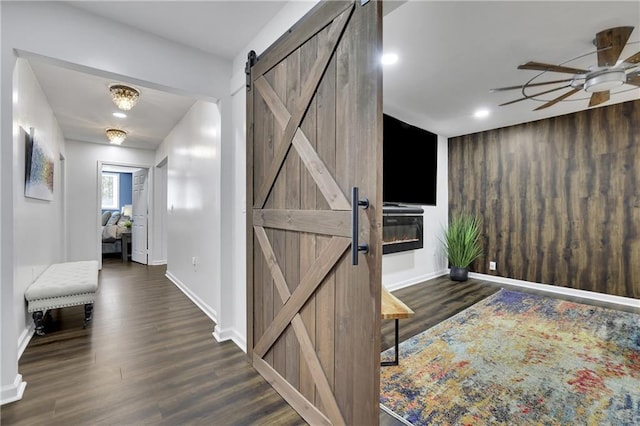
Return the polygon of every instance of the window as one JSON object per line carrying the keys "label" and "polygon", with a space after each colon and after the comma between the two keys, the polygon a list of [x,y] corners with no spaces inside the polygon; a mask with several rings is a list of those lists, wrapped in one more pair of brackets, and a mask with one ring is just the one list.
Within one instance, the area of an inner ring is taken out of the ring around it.
{"label": "window", "polygon": [[116,173],[108,173],[102,172],[102,204],[101,208],[104,210],[119,210],[119,175]]}

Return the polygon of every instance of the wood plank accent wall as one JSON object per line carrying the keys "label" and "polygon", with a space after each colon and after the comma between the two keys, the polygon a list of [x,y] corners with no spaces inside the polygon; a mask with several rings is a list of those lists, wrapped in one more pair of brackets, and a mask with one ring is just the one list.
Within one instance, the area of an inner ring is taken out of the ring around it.
{"label": "wood plank accent wall", "polygon": [[[553,118],[449,139],[449,214],[462,211],[477,213],[482,219],[482,244],[486,255],[472,264],[471,271],[516,279],[640,299],[640,101],[632,101]],[[497,271],[488,271],[489,261],[497,261]]]}

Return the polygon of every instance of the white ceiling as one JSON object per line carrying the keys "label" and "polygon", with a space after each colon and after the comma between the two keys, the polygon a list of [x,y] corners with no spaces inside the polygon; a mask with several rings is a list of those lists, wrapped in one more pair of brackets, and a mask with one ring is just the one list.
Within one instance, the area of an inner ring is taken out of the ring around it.
{"label": "white ceiling", "polygon": [[255,35],[288,2],[272,0],[238,0],[232,1],[210,0],[189,1],[185,0],[175,1],[150,1],[70,1],[65,3],[130,26],[135,27],[161,37],[232,60],[251,40]]}
{"label": "white ceiling", "polygon": [[[497,105],[522,97],[520,90],[490,93],[489,89],[524,84],[540,72],[517,69],[518,65],[531,61],[560,64],[584,54],[591,53],[580,60],[568,62],[567,66],[582,68],[598,64],[593,40],[598,31],[619,26],[636,26],[620,58],[626,58],[640,50],[640,2],[586,1],[532,1],[458,2],[409,1],[385,17],[383,25],[384,50],[396,52],[400,58],[397,64],[385,67],[383,77],[385,110],[390,113],[399,112],[412,115],[430,131],[448,136],[455,136],[574,112],[588,108],[589,97],[584,91],[542,111],[532,111],[544,102],[528,100],[502,107]],[[612,95],[611,100],[601,106],[640,98],[640,87],[624,85],[619,89],[627,92]],[[546,81],[571,78],[569,74],[547,73],[535,81]],[[491,115],[482,121],[473,117],[473,113],[480,108],[490,109]],[[538,98],[548,100],[565,93],[561,90]],[[543,86],[540,91],[555,87]]]}
{"label": "white ceiling", "polygon": [[[445,136],[455,136],[587,109],[588,97],[581,93],[542,111],[533,111],[541,102],[529,100],[498,108],[501,103],[521,97],[519,90],[490,93],[491,88],[523,84],[540,73],[516,69],[518,65],[530,61],[560,64],[583,54],[587,55],[566,65],[576,67],[588,67],[596,63],[595,50],[592,41],[598,31],[624,25],[636,27],[621,57],[625,58],[640,50],[640,1],[617,2],[479,1],[455,2],[416,1],[396,2],[383,20],[383,50],[396,52],[401,57],[397,64],[385,67],[383,78],[385,111]],[[196,100],[143,87],[138,104],[123,124],[110,114],[116,110],[108,95],[108,85],[116,81],[32,61],[32,67],[57,117],[63,132],[68,139],[106,144],[104,128],[118,125],[131,132],[124,145],[154,150]],[[157,35],[231,60],[284,5],[283,1],[72,1],[70,5],[134,26]],[[640,98],[640,88],[624,85],[624,93],[613,94],[611,100],[604,105]],[[491,110],[490,116],[483,120],[474,119],[473,112],[480,107]],[[537,81],[571,77],[566,74],[548,73]],[[548,100],[564,92],[559,91],[538,98]]]}
{"label": "white ceiling", "polygon": [[[111,99],[109,92],[109,85],[122,82],[65,68],[39,61],[31,61],[30,64],[51,106],[66,139],[84,142],[107,144],[106,129],[112,127],[125,130],[128,134],[123,146],[154,150],[182,118],[194,103],[195,99],[149,88],[135,86],[141,92],[137,105],[130,111],[119,111]],[[125,119],[113,117],[112,112],[123,112],[128,115]]]}

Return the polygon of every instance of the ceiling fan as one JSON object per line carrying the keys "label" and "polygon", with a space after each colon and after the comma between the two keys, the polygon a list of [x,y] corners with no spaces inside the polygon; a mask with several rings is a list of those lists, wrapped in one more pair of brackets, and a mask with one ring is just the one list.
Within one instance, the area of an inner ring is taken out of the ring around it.
{"label": "ceiling fan", "polygon": [[[622,61],[618,60],[634,28],[630,26],[622,26],[608,29],[598,32],[593,42],[597,50],[597,66],[592,66],[587,69],[576,68],[531,61],[519,66],[517,69],[543,71],[523,85],[498,88],[489,90],[493,92],[521,89],[523,97],[499,105],[502,106],[511,104],[538,96],[566,89],[564,93],[540,106],[534,110],[545,109],[581,91],[591,93],[589,108],[610,100],[611,90],[626,84],[640,87],[640,51]],[[573,74],[572,78],[542,82],[532,82],[546,71],[561,73]],[[565,83],[567,84],[530,95],[525,94],[526,88]]]}

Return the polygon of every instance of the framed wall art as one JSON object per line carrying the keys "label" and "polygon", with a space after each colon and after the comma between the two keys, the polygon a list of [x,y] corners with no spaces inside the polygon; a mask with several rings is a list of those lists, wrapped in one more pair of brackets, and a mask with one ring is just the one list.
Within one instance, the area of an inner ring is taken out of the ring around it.
{"label": "framed wall art", "polygon": [[21,130],[25,138],[25,197],[49,201],[53,200],[54,180],[54,158],[47,150],[45,145],[38,142],[35,138],[35,131],[32,127],[28,133],[22,129]]}

